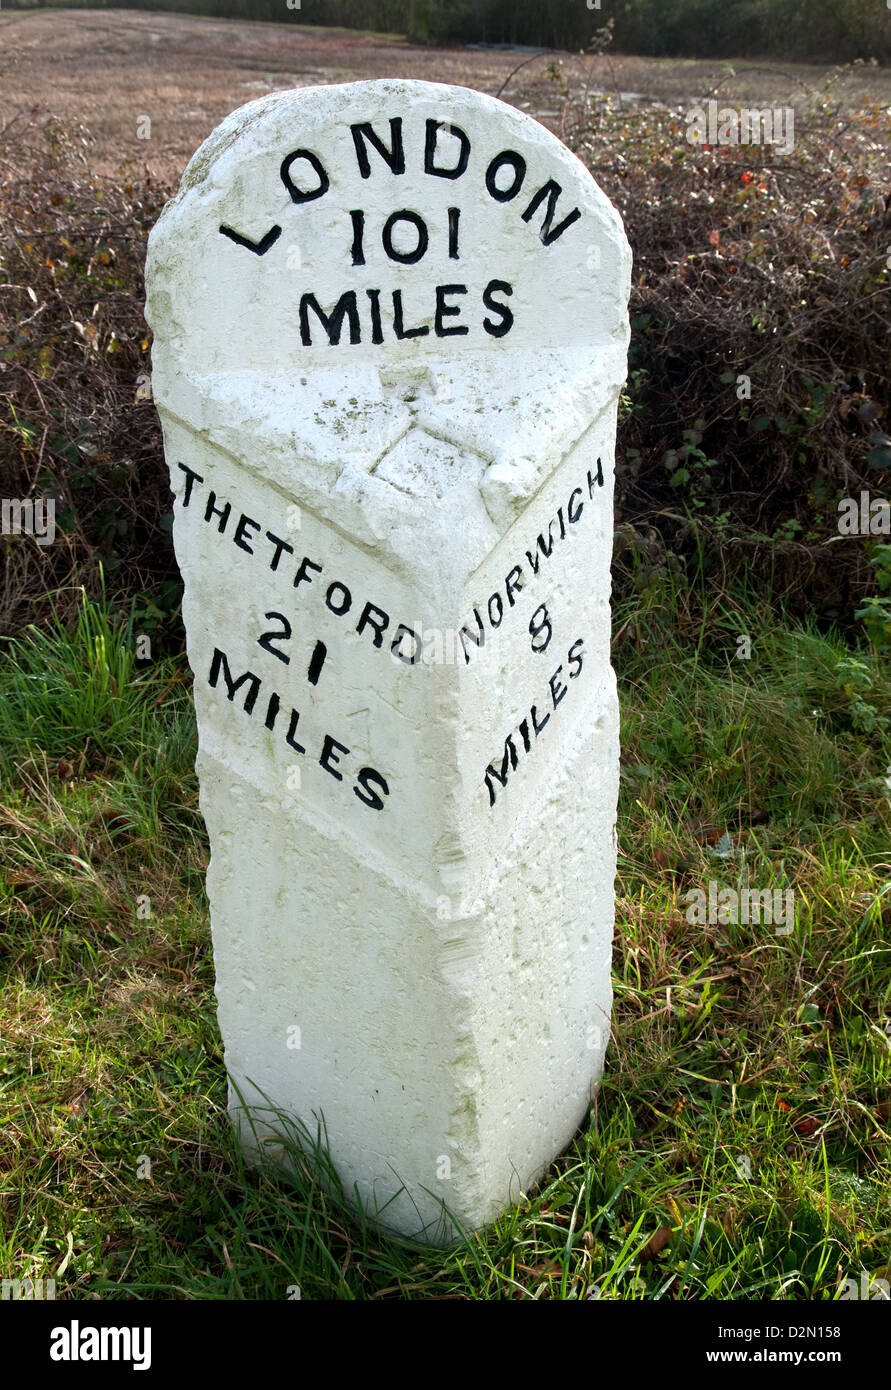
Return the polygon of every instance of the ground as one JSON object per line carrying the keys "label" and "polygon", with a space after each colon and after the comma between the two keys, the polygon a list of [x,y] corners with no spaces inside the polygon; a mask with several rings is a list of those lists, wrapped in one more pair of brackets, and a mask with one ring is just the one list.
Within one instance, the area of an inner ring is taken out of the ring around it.
{"label": "ground", "polygon": [[[560,88],[547,72],[554,63],[569,81],[587,75],[592,88],[685,105],[718,95],[743,103],[788,104],[822,84],[831,69],[791,64],[651,59],[613,55],[594,58],[568,54],[531,57],[529,52],[430,47],[410,43],[397,36],[157,13],[88,11],[0,12],[0,111],[11,113],[37,109],[66,121],[83,121],[97,142],[88,156],[94,169],[113,175],[129,160],[148,167],[157,178],[177,178],[195,149],[228,112],[270,90],[384,77],[414,78],[469,86],[513,102],[559,131]],[[845,70],[838,82],[853,102],[868,93],[879,101],[891,101],[891,70],[859,66]],[[151,139],[139,139],[136,124],[145,114],[151,118]]]}

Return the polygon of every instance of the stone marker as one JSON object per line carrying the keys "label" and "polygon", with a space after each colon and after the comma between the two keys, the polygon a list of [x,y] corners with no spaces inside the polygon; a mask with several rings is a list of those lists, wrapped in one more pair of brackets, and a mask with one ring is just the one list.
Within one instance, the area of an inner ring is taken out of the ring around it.
{"label": "stone marker", "polygon": [[539,1178],[585,1117],[610,1030],[619,715],[609,652],[613,469],[617,400],[626,372],[630,254],[619,216],[580,162],[542,125],[499,101],[460,87],[387,80],[275,93],[232,112],[194,156],[149,240],[147,316],[154,331],[153,384],[176,501],[174,530],[199,725],[201,805],[213,851],[208,875],[220,1021],[230,1077],[258,1114],[267,1100],[314,1128],[321,1115],[339,1174],[386,1227],[430,1240],[451,1235],[446,1212],[470,1228],[489,1221]]}

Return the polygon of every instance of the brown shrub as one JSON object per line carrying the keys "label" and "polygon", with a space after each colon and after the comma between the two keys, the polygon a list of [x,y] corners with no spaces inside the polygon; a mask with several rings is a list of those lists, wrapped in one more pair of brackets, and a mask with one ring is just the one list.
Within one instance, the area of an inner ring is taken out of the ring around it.
{"label": "brown shrub", "polygon": [[[883,431],[889,403],[891,244],[889,165],[891,113],[873,104],[844,114],[828,90],[796,106],[795,147],[787,156],[766,145],[703,147],[685,141],[686,113],[661,106],[638,107],[564,86],[562,132],[623,213],[634,252],[630,372],[619,431],[617,593],[626,596],[671,579],[689,587],[703,575],[714,588],[741,581],[797,610],[848,623],[859,600],[876,589],[875,546],[838,538],[835,506],[841,496],[891,488],[891,442]],[[6,122],[0,195],[0,496],[58,496],[63,543],[41,549],[25,538],[4,538],[0,629],[9,632],[37,613],[48,588],[77,584],[98,589],[100,561],[112,587],[142,604],[142,625],[180,642],[177,572],[170,543],[170,497],[157,417],[150,399],[137,399],[140,376],[149,372],[149,335],[142,316],[145,239],[171,191],[130,167],[114,182],[89,173],[89,131],[63,131],[33,111]],[[750,379],[751,400],[738,399],[737,378]]]}
{"label": "brown shrub", "polygon": [[88,171],[89,133],[83,128],[63,130],[37,112],[20,113],[8,121],[2,133],[4,152],[0,175],[0,493],[4,497],[56,497],[58,543],[42,548],[26,537],[3,537],[3,593],[0,628],[8,632],[40,613],[42,596],[50,589],[83,584],[90,593],[99,589],[101,563],[112,589],[151,596],[156,606],[176,607],[175,569],[169,535],[158,527],[170,509],[158,418],[150,399],[137,400],[140,378],[150,381],[150,341],[143,315],[143,269],[146,237],[170,193],[134,169],[124,170],[120,181],[99,180]]}
{"label": "brown shrub", "polygon": [[659,578],[674,551],[721,588],[733,577],[799,610],[846,623],[860,598],[875,588],[872,544],[839,538],[836,502],[863,489],[887,497],[891,481],[891,441],[883,430],[891,397],[891,112],[873,103],[845,113],[834,100],[831,81],[826,91],[796,103],[794,149],[785,155],[767,145],[702,145],[687,143],[687,112],[666,107],[630,108],[615,99],[564,92],[563,134],[621,210],[634,253],[629,381],[620,429],[617,492],[621,539],[631,550],[617,566],[621,588]]}

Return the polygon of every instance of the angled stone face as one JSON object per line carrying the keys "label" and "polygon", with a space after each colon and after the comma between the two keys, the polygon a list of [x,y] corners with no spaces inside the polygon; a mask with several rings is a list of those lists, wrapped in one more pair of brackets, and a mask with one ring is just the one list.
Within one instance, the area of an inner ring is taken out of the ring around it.
{"label": "angled stone face", "polygon": [[230,1074],[247,1101],[264,1097],[310,1124],[323,1115],[333,1158],[346,1183],[393,1229],[434,1239],[449,1233],[445,1210],[471,1227],[489,1220],[541,1174],[583,1119],[608,1041],[619,723],[608,645],[615,409],[625,373],[630,255],[618,216],[579,161],[533,119],[467,89],[388,80],[277,94],[234,111],[199,150],[150,238],[147,316],[155,332],[153,384],[176,501],[174,529],[199,724],[201,804],[212,842],[208,878],[220,1019]]}

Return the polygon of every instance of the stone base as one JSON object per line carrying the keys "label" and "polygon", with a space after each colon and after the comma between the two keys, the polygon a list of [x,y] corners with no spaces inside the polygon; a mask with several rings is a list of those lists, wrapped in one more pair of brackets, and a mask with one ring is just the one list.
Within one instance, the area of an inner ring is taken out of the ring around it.
{"label": "stone base", "polygon": [[[291,803],[292,835],[282,836],[282,801],[264,798],[214,757],[199,756],[202,809],[210,830],[212,857],[208,876],[221,1025],[228,1071],[249,1105],[256,1105],[258,1130],[270,1130],[267,1102],[297,1116],[313,1133],[323,1117],[335,1166],[348,1193],[357,1192],[368,1213],[399,1234],[437,1241],[455,1236],[454,1222],[471,1229],[491,1221],[539,1179],[582,1123],[601,1069],[609,1033],[615,844],[613,808],[617,797],[617,708],[614,687],[599,689],[588,726],[516,829],[473,902],[463,902],[459,886],[436,898],[421,884],[393,878],[383,863],[363,862]],[[272,842],[281,844],[277,876],[250,876],[247,865],[263,863]]]}

